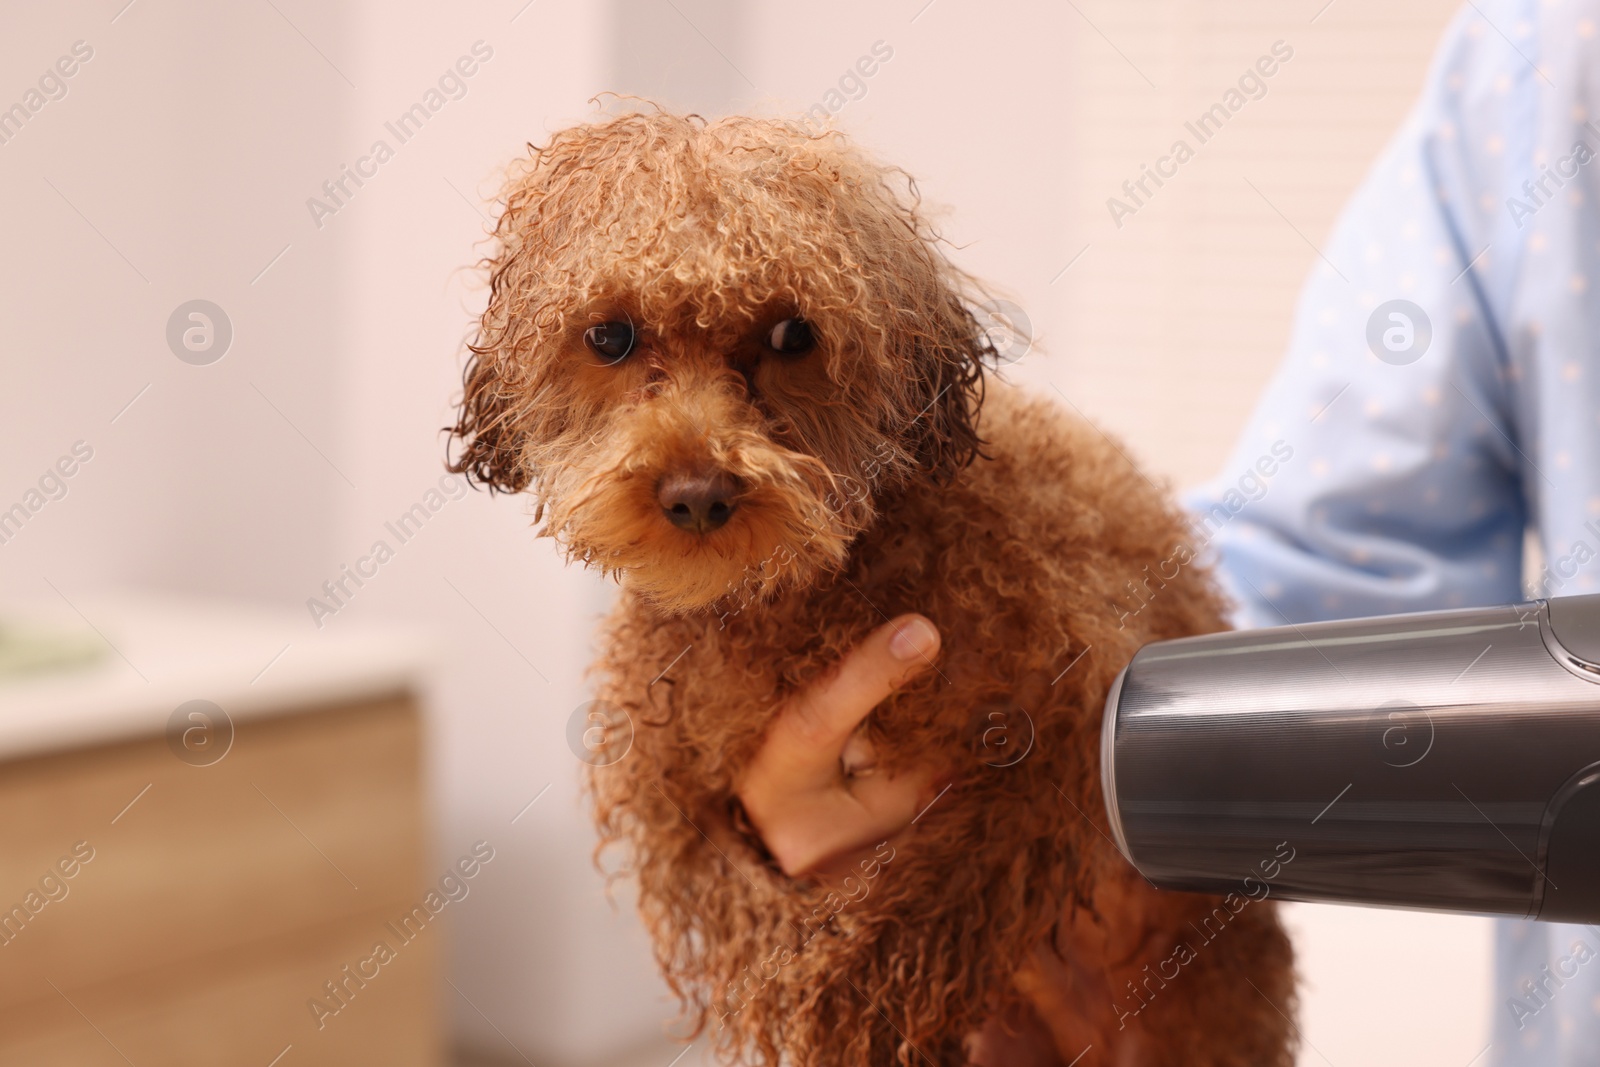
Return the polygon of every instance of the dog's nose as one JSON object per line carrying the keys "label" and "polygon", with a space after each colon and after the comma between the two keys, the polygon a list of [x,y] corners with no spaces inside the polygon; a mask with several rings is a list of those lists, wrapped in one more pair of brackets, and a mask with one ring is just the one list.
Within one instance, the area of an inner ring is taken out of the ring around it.
{"label": "dog's nose", "polygon": [[734,512],[740,484],[735,475],[719,470],[707,473],[676,472],[663,477],[658,487],[658,499],[667,518],[679,528],[703,534],[724,526]]}

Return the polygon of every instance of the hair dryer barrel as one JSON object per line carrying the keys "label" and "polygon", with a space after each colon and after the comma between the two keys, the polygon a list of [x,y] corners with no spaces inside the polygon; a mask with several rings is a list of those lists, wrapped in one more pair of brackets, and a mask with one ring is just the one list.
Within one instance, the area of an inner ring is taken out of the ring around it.
{"label": "hair dryer barrel", "polygon": [[1102,776],[1109,821],[1120,850],[1159,888],[1482,913],[1575,922],[1600,921],[1600,595],[1498,607],[1412,614],[1225,633],[1153,643],[1137,652],[1107,698],[1102,739]]}

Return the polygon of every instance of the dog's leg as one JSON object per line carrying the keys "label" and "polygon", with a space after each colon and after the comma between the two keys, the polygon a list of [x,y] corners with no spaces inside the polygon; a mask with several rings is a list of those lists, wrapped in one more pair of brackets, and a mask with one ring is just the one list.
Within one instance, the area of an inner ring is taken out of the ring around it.
{"label": "dog's leg", "polygon": [[1118,938],[1081,909],[1075,915],[1064,917],[1062,939],[1070,942],[1059,951],[1038,944],[1013,979],[1033,1007],[1031,1013],[1054,1046],[1056,1064],[1074,1067],[1148,1067],[1160,1061],[1151,1058],[1149,1037],[1137,1028],[1128,1026],[1126,1014],[1118,1011],[1111,985],[1128,968],[1107,966],[1107,947]]}
{"label": "dog's leg", "polygon": [[1075,1067],[1289,1067],[1292,1063],[1293,978],[1290,947],[1271,902],[1160,892],[1127,867],[1099,882],[1092,911],[1080,908],[1063,913],[1055,946],[1039,945],[1015,975],[1016,985],[1032,1006],[1037,1026],[1050,1036],[1059,1064]]}
{"label": "dog's leg", "polygon": [[1057,1051],[1058,1040],[1036,1010],[1025,1003],[991,1017],[980,1031],[969,1036],[966,1041],[966,1050],[970,1067],[1068,1067]]}

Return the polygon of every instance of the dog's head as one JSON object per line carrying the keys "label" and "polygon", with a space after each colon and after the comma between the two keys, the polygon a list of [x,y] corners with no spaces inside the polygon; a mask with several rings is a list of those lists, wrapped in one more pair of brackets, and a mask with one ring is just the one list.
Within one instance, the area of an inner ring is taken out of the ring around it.
{"label": "dog's head", "polygon": [[693,117],[657,113],[627,115],[562,131],[513,168],[488,267],[491,295],[467,366],[453,469],[500,491],[534,490],[543,527],[575,558],[615,574],[667,612],[688,612],[728,597],[758,599],[838,565],[886,498],[914,478],[948,478],[976,455],[984,360],[993,353],[967,302],[977,289],[943,257],[909,177],[867,159],[836,134],[813,136],[796,123],[738,118],[707,124]]}

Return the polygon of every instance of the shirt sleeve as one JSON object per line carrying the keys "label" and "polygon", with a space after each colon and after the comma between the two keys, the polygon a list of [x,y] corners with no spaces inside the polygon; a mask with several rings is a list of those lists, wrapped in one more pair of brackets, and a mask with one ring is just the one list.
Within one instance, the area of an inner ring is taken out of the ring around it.
{"label": "shirt sleeve", "polygon": [[1289,349],[1219,477],[1187,495],[1200,555],[1211,558],[1236,607],[1235,625],[1254,626],[1518,600],[1523,534],[1530,509],[1522,485],[1536,476],[1520,440],[1500,322],[1510,302],[1521,241],[1504,192],[1517,169],[1506,161],[1530,156],[1539,74],[1526,52],[1493,26],[1518,24],[1521,4],[1487,4],[1489,26],[1470,4],[1449,28],[1419,102],[1343,213],[1299,299]]}

